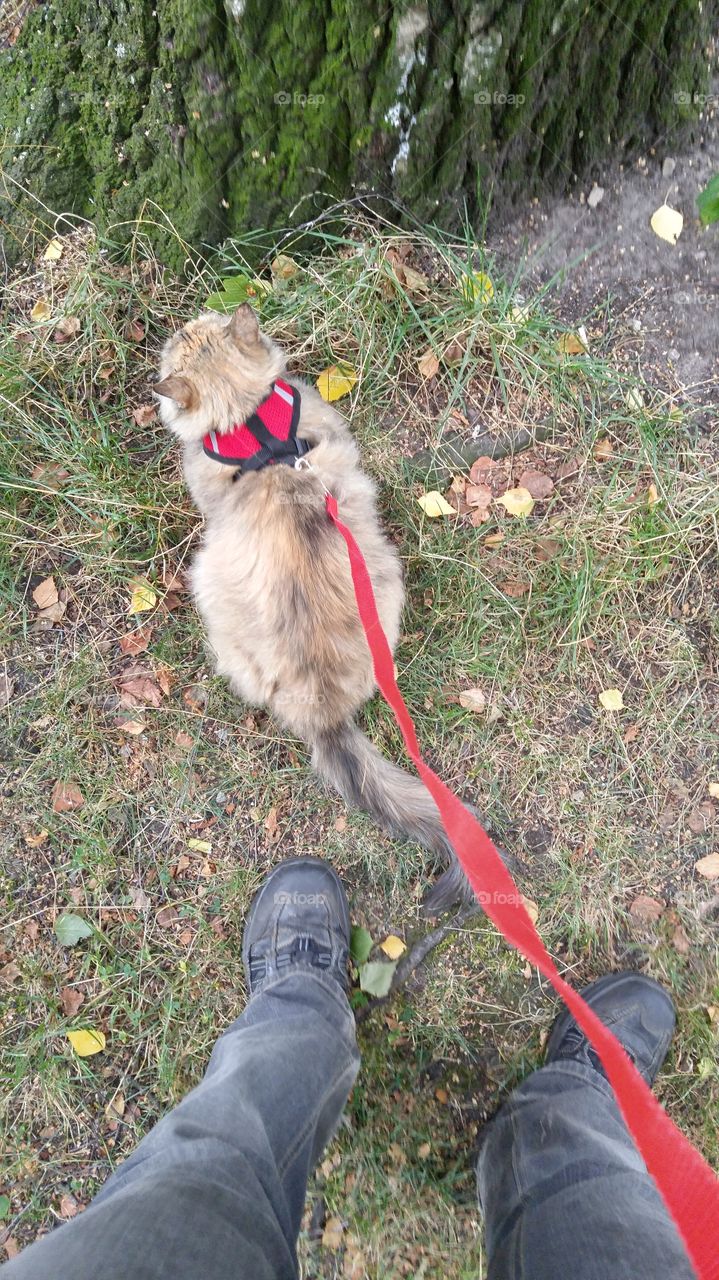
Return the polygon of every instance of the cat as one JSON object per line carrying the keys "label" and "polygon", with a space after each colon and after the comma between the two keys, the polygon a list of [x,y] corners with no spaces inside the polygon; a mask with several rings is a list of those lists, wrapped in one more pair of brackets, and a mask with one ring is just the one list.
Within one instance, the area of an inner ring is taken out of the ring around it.
{"label": "cat", "polygon": [[[354,721],[356,713],[376,689],[371,659],[359,618],[345,545],[324,510],[326,489],[338,499],[341,518],[350,527],[364,555],[373,585],[379,615],[391,649],[397,644],[404,601],[403,578],[398,553],[379,527],[375,484],[361,469],[358,449],[345,419],[309,384],[286,374],[286,356],[260,329],[254,310],[246,303],[228,317],[204,312],[168,339],[160,359],[160,380],[154,384],[162,423],[182,442],[185,482],[205,522],[203,542],[191,569],[192,590],[220,673],[249,705],[268,707],[283,727],[310,746],[313,767],[350,805],[368,811],[387,832],[417,841],[450,864],[423,899],[425,914],[436,915],[473,895],[441,825],[436,806],[421,782],[382,757]],[[271,448],[305,453],[299,466],[282,464],[286,456],[257,470],[235,457],[238,424],[258,425],[256,410],[277,403],[280,422],[284,410],[278,396],[293,408],[296,435],[283,444],[270,437]]]}

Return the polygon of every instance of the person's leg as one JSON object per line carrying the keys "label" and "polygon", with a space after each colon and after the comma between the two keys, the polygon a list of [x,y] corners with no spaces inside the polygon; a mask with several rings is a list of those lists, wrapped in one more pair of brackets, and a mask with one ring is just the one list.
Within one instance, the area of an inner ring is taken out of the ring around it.
{"label": "person's leg", "polygon": [[345,994],[350,917],[340,881],[328,865],[313,859],[296,859],[279,865],[259,890],[245,928],[243,953],[251,998],[243,1014],[218,1040],[203,1082],[153,1129],[115,1173],[85,1212],[28,1248],[2,1269],[3,1280],[241,1280],[293,1280],[297,1273],[295,1252],[308,1176],[337,1124],[359,1066],[353,1019]]}
{"label": "person's leg", "polygon": [[[546,1064],[518,1087],[490,1125],[478,1161],[478,1191],[485,1222],[489,1280],[556,1280],[560,1275],[583,1280],[691,1280],[695,1274],[673,1224],[622,1119],[610,1087],[597,1058],[569,1013],[559,1017],[548,1043]],[[583,993],[602,1020],[612,1028],[648,1082],[652,1083],[666,1054],[674,1027],[674,1011],[668,994],[642,974],[612,974],[594,983]]]}

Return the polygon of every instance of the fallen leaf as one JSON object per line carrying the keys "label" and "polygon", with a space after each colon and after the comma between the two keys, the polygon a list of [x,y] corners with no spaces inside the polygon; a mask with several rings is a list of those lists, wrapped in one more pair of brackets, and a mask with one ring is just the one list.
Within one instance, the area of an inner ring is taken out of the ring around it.
{"label": "fallen leaf", "polygon": [[401,955],[406,951],[406,944],[396,935],[390,934],[379,944],[381,949],[390,960],[398,960]]}
{"label": "fallen leaf", "polygon": [[464,494],[465,500],[469,506],[476,510],[483,519],[489,519],[489,509],[493,500],[493,495],[491,490],[487,485],[483,484],[470,483],[466,485]]}
{"label": "fallen leaf", "polygon": [[63,251],[63,244],[59,239],[53,238],[48,244],[43,254],[44,261],[58,261],[62,257]]}
{"label": "fallen leaf", "polygon": [[459,704],[464,708],[479,713],[486,711],[487,701],[484,692],[479,688],[470,688],[460,692],[459,697]]}
{"label": "fallen leaf", "polygon": [[137,580],[129,584],[131,592],[131,596],[128,609],[128,613],[135,614],[152,610],[155,606],[157,602],[157,597],[155,592],[149,584],[142,580]]}
{"label": "fallen leaf", "polygon": [[708,785],[708,789],[709,795],[715,798],[719,799],[719,782],[710,782]]}
{"label": "fallen leaf", "polygon": [[605,437],[599,440],[592,449],[593,457],[598,461],[607,461],[613,456],[614,448],[612,441]]}
{"label": "fallen leaf", "polygon": [[651,216],[650,225],[656,236],[675,246],[683,228],[683,214],[664,203]]}
{"label": "fallen leaf", "polygon": [[638,412],[644,408],[644,396],[642,392],[639,388],[634,387],[629,389],[626,394],[625,400],[628,408],[633,411]]}
{"label": "fallen leaf", "polygon": [[691,944],[681,924],[677,924],[671,935],[671,942],[677,952],[684,955],[689,954],[691,950]]}
{"label": "fallen leaf", "polygon": [[317,379],[316,384],[320,394],[326,402],[334,402],[350,393],[358,381],[358,376],[355,370],[348,364],[340,364],[330,366],[321,372]]}
{"label": "fallen leaf", "polygon": [[558,480],[565,480],[578,474],[583,464],[583,459],[578,455],[572,455],[560,464],[555,473]]}
{"label": "fallen leaf", "polygon": [[524,895],[521,895],[522,903],[533,924],[537,923],[539,916],[539,909],[538,905],[535,901],[525,897]]}
{"label": "fallen leaf", "polygon": [[639,894],[629,906],[629,914],[640,923],[645,924],[657,922],[666,908],[664,903],[646,894]]}
{"label": "fallen leaf", "polygon": [[39,925],[37,920],[32,919],[27,921],[24,927],[24,933],[32,942],[36,941],[39,935]]}
{"label": "fallen leaf", "polygon": [[189,927],[180,932],[177,939],[180,944],[188,947],[193,940],[194,936],[193,932]]}
{"label": "fallen leaf", "polygon": [[693,833],[698,835],[703,834],[708,827],[713,824],[716,816],[715,806],[710,801],[705,801],[691,811],[686,820],[686,824]]}
{"label": "fallen leaf", "polygon": [[58,600],[52,605],[46,608],[39,610],[37,617],[37,625],[41,628],[51,628],[57,622],[61,621],[65,614],[67,606],[65,602]]}
{"label": "fallen leaf", "polygon": [[263,826],[271,841],[275,841],[278,837],[278,825],[277,808],[273,806],[269,811],[264,821]]}
{"label": "fallen leaf", "polygon": [[204,712],[208,701],[208,692],[206,687],[198,684],[194,684],[184,689],[182,693],[183,700],[190,709],[195,712]]}
{"label": "fallen leaf", "polygon": [[32,597],[39,609],[45,609],[58,603],[59,597],[56,585],[53,577],[49,576],[40,583],[32,592]]}
{"label": "fallen leaf", "polygon": [[420,496],[417,500],[421,508],[428,517],[433,519],[448,515],[456,515],[455,510],[438,491],[431,491]]}
{"label": "fallen leaf", "polygon": [[10,961],[0,968],[0,984],[7,986],[11,986],[21,978],[21,971],[19,967],[14,961]]}
{"label": "fallen leaf", "polygon": [[285,280],[293,278],[299,271],[299,266],[289,255],[280,254],[272,261],[270,269],[272,274],[275,278]]}
{"label": "fallen leaf", "polygon": [[612,688],[601,691],[598,696],[599,701],[603,708],[609,711],[619,711],[624,707],[623,696],[620,690]]}
{"label": "fallen leaf", "polygon": [[49,462],[39,464],[32,469],[31,478],[38,483],[55,492],[59,491],[70,478],[70,473],[58,463]]}
{"label": "fallen leaf", "polygon": [[64,913],[55,918],[53,929],[61,945],[70,947],[76,945],[78,941],[92,935],[94,931],[92,925],[80,916],[70,913]]}
{"label": "fallen leaf", "polygon": [[191,860],[187,855],[182,854],[175,865],[171,870],[171,874],[175,877],[182,874],[191,864]]}
{"label": "fallen leaf", "polygon": [[0,710],[10,703],[14,687],[13,682],[6,672],[2,671],[0,674]]}
{"label": "fallen leaf", "polygon": [[20,1247],[17,1241],[13,1236],[7,1236],[4,1241],[3,1246],[8,1260],[11,1260],[19,1254]]}
{"label": "fallen leaf", "polygon": [[187,841],[187,849],[205,854],[210,854],[212,850],[212,846],[211,842],[202,839],[192,838]]}
{"label": "fallen leaf", "polygon": [[175,906],[167,905],[160,910],[155,917],[157,923],[160,928],[166,929],[171,927],[179,921],[179,914]]}
{"label": "fallen leaf", "polygon": [[530,492],[521,485],[508,490],[502,495],[496,498],[497,502],[504,506],[507,512],[512,516],[525,517],[529,515],[533,509],[534,501]]}
{"label": "fallen leaf", "polygon": [[474,461],[470,469],[470,473],[469,477],[472,484],[484,484],[488,481],[489,474],[496,465],[495,460],[486,455],[482,455]]}
{"label": "fallen leaf", "polygon": [[131,656],[135,656],[140,653],[146,651],[151,639],[153,628],[150,624],[139,628],[127,633],[119,638],[119,647],[124,654]]}
{"label": "fallen leaf", "polygon": [[156,708],[161,705],[163,694],[155,679],[150,676],[138,676],[123,682],[120,686],[120,705],[129,708],[133,708],[151,705]]}
{"label": "fallen leaf", "polygon": [[421,377],[428,380],[436,376],[440,366],[440,362],[431,347],[417,360],[417,367]]}
{"label": "fallen leaf", "polygon": [[180,729],[175,736],[175,745],[188,749],[194,745],[194,738],[186,732]]}
{"label": "fallen leaf", "polygon": [[459,363],[465,355],[465,345],[463,340],[459,338],[455,338],[449,342],[442,352],[442,359],[444,363],[450,366]]}
{"label": "fallen leaf", "polygon": [[447,1104],[449,1100],[449,1096],[447,1090],[442,1087],[438,1087],[435,1091],[435,1096],[438,1102],[443,1105]]}
{"label": "fallen leaf", "polygon": [[116,1121],[122,1119],[125,1113],[126,1104],[125,1096],[121,1093],[117,1093],[110,1101],[105,1108],[105,1116],[110,1121]]}
{"label": "fallen leaf", "polygon": [[715,1005],[709,1005],[706,1010],[710,1023],[719,1023],[719,1006]]}
{"label": "fallen leaf", "polygon": [[501,530],[486,537],[483,543],[485,547],[492,548],[500,545],[505,539],[505,534]]}
{"label": "fallen leaf", "polygon": [[44,321],[50,317],[52,313],[51,307],[46,298],[39,298],[32,307],[30,314],[31,320],[38,322]]}
{"label": "fallen leaf", "polygon": [[322,1235],[322,1246],[333,1251],[337,1251],[341,1247],[343,1236],[344,1228],[342,1220],[334,1216],[327,1219],[325,1225]]}
{"label": "fallen leaf", "polygon": [[146,724],[140,720],[136,719],[119,719],[117,722],[118,728],[123,732],[135,736],[140,736],[147,728]]}
{"label": "fallen leaf", "polygon": [[129,890],[129,894],[132,905],[136,910],[143,911],[148,909],[150,905],[150,899],[144,890],[139,886],[132,885]]}
{"label": "fallen leaf", "polygon": [[157,406],[153,403],[145,403],[132,410],[132,417],[137,426],[145,427],[157,419]]}
{"label": "fallen leaf", "polygon": [[462,289],[463,295],[467,301],[474,301],[484,304],[491,300],[494,294],[494,287],[491,278],[483,272],[472,272],[462,276]]}
{"label": "fallen leaf", "polygon": [[579,333],[564,333],[559,336],[557,344],[559,352],[566,355],[569,354],[573,355],[586,354],[588,349],[588,344],[585,343]]}
{"label": "fallen leaf", "polygon": [[417,1147],[417,1156],[421,1159],[426,1159],[430,1155],[431,1149],[431,1143],[427,1141]]}
{"label": "fallen leaf", "polygon": [[543,562],[547,562],[555,556],[561,551],[561,543],[556,539],[549,537],[541,537],[537,539],[534,550],[537,558]]}
{"label": "fallen leaf", "polygon": [[131,318],[125,326],[124,333],[125,339],[129,342],[134,343],[138,343],[143,341],[146,335],[146,331],[144,323],[138,318]]}
{"label": "fallen leaf", "polygon": [[51,804],[54,812],[59,813],[74,811],[83,807],[85,803],[84,795],[76,784],[57,780],[52,791]]}
{"label": "fallen leaf", "polygon": [[635,723],[628,726],[622,736],[623,741],[627,746],[638,738],[640,731],[639,726]]}
{"label": "fallen leaf", "polygon": [[695,862],[695,870],[703,877],[707,879],[715,879],[719,877],[719,852],[714,852]]}
{"label": "fallen leaf", "polygon": [[376,961],[366,963],[360,967],[360,989],[367,994],[380,998],[386,996],[390,990],[397,962],[389,963]]}
{"label": "fallen leaf", "polygon": [[210,928],[214,935],[220,940],[226,940],[227,934],[223,920],[218,916],[214,916],[210,923]]}
{"label": "fallen leaf", "polygon": [[58,321],[53,332],[53,341],[59,345],[64,344],[72,340],[79,332],[81,328],[80,319],[76,316],[72,315],[61,317]]}
{"label": "fallen leaf", "polygon": [[85,994],[75,988],[65,986],[61,989],[59,998],[65,1016],[69,1018],[74,1017],[85,1000]]}
{"label": "fallen leaf", "polygon": [[531,585],[528,581],[522,580],[506,580],[498,583],[499,589],[506,595],[512,598],[520,598],[529,592]]}
{"label": "fallen leaf", "polygon": [[361,926],[352,926],[351,933],[350,951],[353,962],[359,967],[365,964],[370,954],[373,945],[373,941],[369,932]]}
{"label": "fallen leaf", "polygon": [[547,475],[537,470],[527,468],[519,477],[519,486],[526,489],[534,500],[542,500],[548,498],[554,490],[553,480]]}
{"label": "fallen leaf", "polygon": [[336,832],[341,833],[345,831],[347,827],[347,817],[344,815],[340,815],[335,821],[333,825]]}
{"label": "fallen leaf", "polygon": [[80,1029],[66,1032],[67,1038],[77,1056],[83,1058],[92,1056],[104,1050],[106,1043],[106,1037],[102,1031],[93,1029]]}
{"label": "fallen leaf", "polygon": [[43,828],[38,833],[32,834],[26,834],[24,838],[26,845],[31,848],[36,848],[45,843],[49,836],[49,832]]}

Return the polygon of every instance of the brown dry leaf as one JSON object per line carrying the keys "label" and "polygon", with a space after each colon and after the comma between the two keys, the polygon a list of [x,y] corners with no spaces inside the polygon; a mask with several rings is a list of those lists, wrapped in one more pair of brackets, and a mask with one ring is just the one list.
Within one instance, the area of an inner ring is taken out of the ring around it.
{"label": "brown dry leaf", "polygon": [[156,420],[157,416],[157,406],[153,403],[145,403],[132,410],[132,417],[136,425],[143,427]]}
{"label": "brown dry leaf", "polygon": [[279,838],[277,808],[273,806],[265,819],[263,824],[270,841],[274,842]]}
{"label": "brown dry leaf", "polygon": [[158,684],[152,676],[142,675],[122,682],[120,686],[120,705],[131,709],[150,705],[157,708],[161,705],[163,694]]}
{"label": "brown dry leaf", "polygon": [[529,592],[531,584],[529,582],[521,580],[506,580],[503,582],[498,583],[499,589],[506,595],[512,598],[520,598]]}
{"label": "brown dry leaf", "polygon": [[703,877],[707,879],[714,879],[719,878],[719,852],[714,852],[695,862],[695,870]]}
{"label": "brown dry leaf", "polygon": [[85,999],[84,993],[74,988],[65,986],[61,989],[59,998],[65,1016],[69,1018],[75,1016]]}
{"label": "brown dry leaf", "polygon": [[714,798],[719,799],[719,782],[710,782],[708,785],[708,791],[710,796]]}
{"label": "brown dry leaf", "polygon": [[146,724],[140,720],[136,719],[119,719],[116,724],[120,730],[132,736],[140,736],[147,728]]}
{"label": "brown dry leaf", "polygon": [[156,921],[159,927],[165,929],[170,928],[178,922],[180,918],[177,910],[174,906],[168,905],[160,910],[156,916]]}
{"label": "brown dry leaf", "polygon": [[630,915],[638,922],[642,924],[654,923],[659,920],[664,911],[664,903],[646,894],[639,894],[630,905],[629,910]]}
{"label": "brown dry leaf", "polygon": [[183,873],[191,864],[191,860],[187,855],[183,854],[179,856],[176,865],[170,870],[174,878]]}
{"label": "brown dry leaf", "polygon": [[143,911],[148,909],[150,905],[150,899],[143,889],[139,886],[132,885],[129,890],[129,894],[132,905],[136,910]]}
{"label": "brown dry leaf", "polygon": [[179,730],[176,735],[174,740],[176,745],[188,749],[194,745],[194,740],[189,734],[182,730]]}
{"label": "brown dry leaf", "polygon": [[39,610],[37,617],[37,626],[41,629],[50,629],[56,622],[60,622],[65,614],[67,606],[64,601],[59,600],[46,608]]}
{"label": "brown dry leaf", "polygon": [[470,469],[470,482],[473,484],[486,484],[491,471],[496,465],[494,460],[487,455],[483,455],[475,460]]}
{"label": "brown dry leaf", "polygon": [[426,1159],[429,1157],[431,1150],[431,1143],[427,1141],[419,1145],[417,1149],[417,1156],[421,1159]]}
{"label": "brown dry leaf", "polygon": [[712,825],[716,816],[715,806],[708,800],[703,802],[692,811],[687,818],[686,823],[693,834],[699,835],[704,833],[708,827]]}
{"label": "brown dry leaf", "polygon": [[134,318],[129,321],[125,327],[124,334],[126,341],[133,343],[140,343],[145,337],[146,331],[144,323],[139,318]]}
{"label": "brown dry leaf", "polygon": [[193,711],[199,713],[204,712],[208,701],[208,692],[206,687],[198,684],[194,684],[184,689],[182,695],[183,700],[188,707]]}
{"label": "brown dry leaf", "polygon": [[36,483],[41,484],[52,491],[58,492],[70,478],[70,473],[57,462],[40,463],[32,470],[31,477]]}
{"label": "brown dry leaf", "polygon": [[24,837],[25,842],[29,848],[36,848],[45,843],[49,836],[49,832],[44,829],[35,834],[26,834]]}
{"label": "brown dry leaf", "polygon": [[637,739],[640,733],[639,726],[635,723],[630,725],[629,725],[622,736],[622,740],[626,746]]}
{"label": "brown dry leaf", "polygon": [[83,807],[85,803],[84,795],[76,784],[57,780],[54,786],[51,801],[53,812],[60,813],[74,811]]}
{"label": "brown dry leaf", "polygon": [[343,1237],[344,1227],[342,1221],[337,1216],[332,1216],[326,1221],[322,1236],[322,1246],[333,1251],[337,1251],[341,1246]]}
{"label": "brown dry leaf", "polygon": [[468,505],[474,509],[483,520],[489,520],[489,510],[493,500],[493,495],[491,490],[486,484],[469,483],[466,487],[464,496]]}
{"label": "brown dry leaf", "polygon": [[503,531],[499,531],[490,535],[489,535],[484,539],[483,544],[485,547],[492,548],[499,546],[505,539],[505,535]]}
{"label": "brown dry leaf", "polygon": [[96,378],[101,381],[107,382],[115,375],[115,365],[108,363],[101,364],[97,371]]}
{"label": "brown dry leaf", "polygon": [[525,897],[524,895],[521,895],[522,899],[522,904],[527,912],[533,924],[537,923],[539,916],[539,909],[538,905],[535,901]]}
{"label": "brown dry leaf", "polygon": [[526,469],[519,477],[519,486],[528,490],[534,500],[541,500],[548,498],[554,492],[554,482],[549,476],[535,469]]}
{"label": "brown dry leaf", "polygon": [[561,551],[561,543],[556,539],[549,537],[539,537],[535,545],[535,556],[542,562],[547,562],[555,556]]}
{"label": "brown dry leaf", "polygon": [[33,942],[37,940],[39,935],[39,924],[37,920],[31,919],[24,924],[24,934]]}
{"label": "brown dry leaf", "polygon": [[43,610],[57,604],[59,600],[58,591],[53,577],[49,576],[40,583],[32,592],[32,597],[39,609]]}
{"label": "brown dry leaf", "polygon": [[559,466],[556,471],[556,478],[561,481],[572,477],[578,474],[583,464],[583,460],[579,455],[573,454],[562,463]]}
{"label": "brown dry leaf", "polygon": [[14,683],[4,670],[0,675],[0,710],[8,705],[11,699],[14,688]]}
{"label": "brown dry leaf", "polygon": [[79,1208],[78,1203],[73,1195],[69,1193],[66,1193],[61,1196],[59,1204],[59,1216],[63,1219],[67,1220],[76,1216]]}
{"label": "brown dry leaf", "polygon": [[10,961],[0,968],[0,983],[4,986],[11,986],[22,977],[21,970],[14,961]]}
{"label": "brown dry leaf", "polygon": [[226,940],[227,934],[223,920],[218,916],[214,916],[210,923],[211,930],[218,940]]}
{"label": "brown dry leaf", "polygon": [[127,633],[119,638],[119,646],[123,654],[134,656],[147,650],[153,631],[153,627],[149,624]]}
{"label": "brown dry leaf", "polygon": [[447,1104],[449,1100],[449,1096],[447,1090],[442,1087],[438,1087],[435,1091],[435,1096],[438,1102],[443,1105]]}
{"label": "brown dry leaf", "polygon": [[432,349],[428,348],[427,350],[417,362],[417,367],[421,377],[428,380],[436,376],[440,366],[439,360]]}
{"label": "brown dry leaf", "polygon": [[108,1121],[120,1121],[124,1115],[126,1107],[125,1097],[122,1093],[118,1093],[110,1100],[105,1109],[105,1115]]}
{"label": "brown dry leaf", "polygon": [[189,946],[193,940],[194,936],[192,929],[188,928],[182,930],[178,936],[178,942],[184,946]]}
{"label": "brown dry leaf", "polygon": [[445,364],[452,365],[459,363],[462,359],[465,353],[464,339],[455,338],[446,346],[442,354],[442,359]]}
{"label": "brown dry leaf", "polygon": [[81,326],[79,318],[73,315],[60,318],[53,332],[53,338],[54,342],[61,345],[71,341],[80,331]]}
{"label": "brown dry leaf", "polygon": [[674,929],[671,936],[671,942],[677,952],[683,955],[689,954],[691,950],[691,944],[680,922]]}
{"label": "brown dry leaf", "polygon": [[461,691],[459,695],[459,702],[462,707],[477,713],[481,713],[486,710],[487,702],[484,692],[479,688],[471,688],[466,690]]}
{"label": "brown dry leaf", "polygon": [[595,445],[592,451],[594,459],[601,462],[609,460],[613,456],[614,448],[613,442],[606,437],[598,441]]}
{"label": "brown dry leaf", "polygon": [[650,507],[657,504],[660,500],[660,498],[657,487],[654,483],[650,483],[647,492],[647,503]]}
{"label": "brown dry leaf", "polygon": [[345,815],[341,815],[334,821],[334,828],[336,832],[341,833],[345,831],[347,827],[347,818]]}

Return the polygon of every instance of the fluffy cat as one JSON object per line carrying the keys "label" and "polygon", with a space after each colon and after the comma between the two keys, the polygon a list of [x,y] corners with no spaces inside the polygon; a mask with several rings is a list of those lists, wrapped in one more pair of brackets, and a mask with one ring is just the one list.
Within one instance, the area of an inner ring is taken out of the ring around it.
{"label": "fluffy cat", "polygon": [[[229,319],[215,313],[201,314],[169,339],[160,358],[160,380],[153,389],[160,399],[160,419],[183,443],[186,484],[205,521],[203,544],[190,571],[194,596],[216,658],[217,669],[246,703],[268,707],[280,723],[311,747],[313,768],[351,804],[370,813],[388,832],[418,841],[450,864],[423,900],[426,912],[433,915],[472,895],[442,828],[434,803],[422,783],[382,757],[353,720],[375,688],[371,659],[357,611],[345,545],[325,514],[325,487],[337,497],[342,519],[350,526],[367,562],[382,624],[392,650],[398,638],[404,595],[399,556],[378,525],[375,483],[361,470],[358,451],[345,420],[309,385],[286,374],[286,359],[279,347],[260,331],[254,311],[245,303]],[[247,420],[270,393],[279,377],[302,394],[297,439],[307,441],[310,469],[278,464],[246,473],[206,455],[202,442],[208,432],[225,433]]]}

